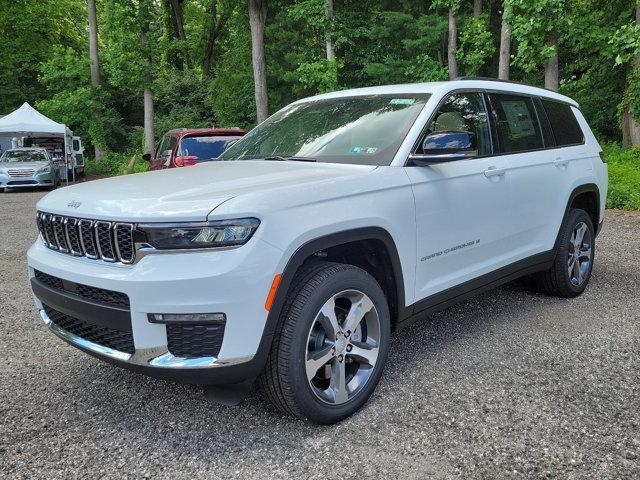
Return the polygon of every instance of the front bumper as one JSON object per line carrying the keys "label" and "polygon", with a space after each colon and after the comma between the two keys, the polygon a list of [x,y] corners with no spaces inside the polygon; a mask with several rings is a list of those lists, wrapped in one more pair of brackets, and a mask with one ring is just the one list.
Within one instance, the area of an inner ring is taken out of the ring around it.
{"label": "front bumper", "polygon": [[[66,255],[46,248],[39,239],[28,252],[29,271],[36,305],[43,321],[54,334],[83,351],[111,363],[152,376],[189,383],[212,384],[236,383],[256,376],[264,363],[270,340],[263,335],[268,313],[263,306],[282,252],[257,239],[253,239],[247,245],[233,250],[147,255],[134,265],[111,264],[104,261]],[[207,313],[224,312],[227,318],[219,354],[212,356],[187,357],[173,354],[170,350],[166,325],[149,322],[148,313]],[[50,318],[47,309],[53,309],[86,322],[98,324],[98,328],[109,327],[130,331],[134,349],[123,351],[66,330]],[[127,309],[109,307],[102,302],[90,301],[70,292],[52,289],[35,278],[36,271],[61,279],[64,284],[77,284],[126,294],[130,302]],[[130,323],[124,328],[124,319]]]}
{"label": "front bumper", "polygon": [[8,174],[0,173],[0,188],[19,188],[42,187],[51,187],[54,183],[55,174],[52,172],[47,173],[37,173],[29,177],[17,177],[9,176]]}

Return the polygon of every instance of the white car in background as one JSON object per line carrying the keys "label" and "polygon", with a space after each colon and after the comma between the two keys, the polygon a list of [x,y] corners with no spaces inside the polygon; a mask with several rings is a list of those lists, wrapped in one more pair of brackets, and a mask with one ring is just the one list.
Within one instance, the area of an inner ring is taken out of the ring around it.
{"label": "white car in background", "polygon": [[334,423],[356,412],[373,393],[387,359],[392,331],[471,296],[524,275],[534,274],[541,289],[555,296],[575,297],[585,290],[593,268],[595,240],[603,221],[608,172],[598,143],[573,99],[542,89],[513,83],[472,79],[447,82],[389,86],[340,91],[300,100],[280,110],[233,145],[217,162],[108,179],[77,185],[48,194],[37,204],[40,235],[28,252],[29,275],[40,316],[55,334],[85,352],[122,367],[163,378],[207,385],[211,396],[228,403],[238,403],[256,380],[265,397],[282,411],[319,423]]}

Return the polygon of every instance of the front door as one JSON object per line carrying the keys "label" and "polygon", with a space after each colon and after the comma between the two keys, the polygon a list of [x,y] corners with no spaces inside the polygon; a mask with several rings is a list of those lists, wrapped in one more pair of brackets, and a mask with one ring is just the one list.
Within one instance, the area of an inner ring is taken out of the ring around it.
{"label": "front door", "polygon": [[492,135],[484,95],[478,92],[453,93],[446,99],[433,117],[426,134],[441,131],[463,131],[473,133],[477,143],[477,157],[451,161],[427,166],[407,166],[406,171],[412,183],[416,206],[417,253],[415,297],[417,301],[485,274],[509,263],[513,246],[510,242],[511,230],[511,199],[509,181],[509,165],[506,157],[492,155],[493,150]]}

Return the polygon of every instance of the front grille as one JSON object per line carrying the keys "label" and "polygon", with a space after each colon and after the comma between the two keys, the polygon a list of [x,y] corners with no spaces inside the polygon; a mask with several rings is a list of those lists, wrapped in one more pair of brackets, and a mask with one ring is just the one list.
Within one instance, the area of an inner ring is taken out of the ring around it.
{"label": "front grille", "polygon": [[46,245],[51,249],[77,256],[84,256],[91,259],[100,259],[110,262],[133,263],[135,259],[135,248],[133,236],[134,224],[124,223],[114,223],[106,221],[97,221],[38,212],[37,217],[37,225]]}
{"label": "front grille", "polygon": [[166,325],[168,345],[168,350],[174,355],[178,357],[195,358],[200,357],[217,356],[220,350],[223,339],[225,327],[225,323],[207,324],[194,325],[186,324],[171,323]]}
{"label": "front grille", "polygon": [[62,290],[68,293],[74,294],[89,300],[96,301],[115,306],[130,309],[130,302],[128,296],[123,293],[101,288],[89,286],[73,282],[67,280],[63,282],[60,278],[47,274],[35,269],[34,274],[36,279],[42,283],[54,289]]}
{"label": "front grille", "polygon": [[88,286],[80,284],[76,284],[76,290],[77,294],[85,298],[117,306],[128,308],[130,307],[129,297],[123,293],[95,287]]}
{"label": "front grille", "polygon": [[10,177],[30,177],[34,175],[35,173],[35,169],[10,169],[7,171]]}
{"label": "front grille", "polygon": [[47,274],[38,270],[35,270],[35,276],[37,280],[46,285],[52,288],[60,290],[64,290],[63,282],[60,278]]}
{"label": "front grille", "polygon": [[46,313],[50,320],[59,327],[77,336],[94,343],[122,352],[133,354],[135,349],[131,332],[126,332],[90,323],[65,314],[54,309],[46,305],[43,305]]}
{"label": "front grille", "polygon": [[11,181],[7,182],[7,185],[37,185],[38,183],[38,181],[34,180],[25,180],[21,181]]}

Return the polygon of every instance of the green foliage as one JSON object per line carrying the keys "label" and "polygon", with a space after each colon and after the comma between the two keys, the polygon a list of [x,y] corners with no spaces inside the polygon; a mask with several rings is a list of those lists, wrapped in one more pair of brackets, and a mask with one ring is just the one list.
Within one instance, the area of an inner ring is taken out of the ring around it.
{"label": "green foliage", "polygon": [[[100,177],[121,175],[131,173],[136,173],[143,172],[148,170],[148,164],[142,160],[141,155],[141,150],[136,152],[121,153],[107,152],[100,163],[96,163],[93,158],[86,158],[85,171],[87,175]],[[136,159],[133,172],[129,171],[128,166],[132,156],[136,154]]]}
{"label": "green foliage", "polygon": [[38,100],[47,96],[47,89],[38,79],[38,66],[50,53],[53,46],[78,48],[86,42],[84,26],[86,19],[86,3],[75,0],[0,0],[0,115],[19,107],[25,100],[33,104]]}
{"label": "green foliage", "polygon": [[[458,64],[462,75],[497,75],[497,56],[503,7],[513,28],[511,79],[541,85],[544,65],[556,49],[548,44],[554,35],[558,41],[560,91],[576,99],[599,139],[613,143],[621,140],[620,113],[628,108],[638,117],[640,113],[640,69],[633,61],[640,52],[640,32],[635,22],[634,0],[485,0],[481,19],[472,18],[471,3],[458,0],[429,0],[423,3],[410,0],[334,0],[334,21],[325,20],[325,0],[269,0],[266,34],[267,84],[271,113],[294,100],[332,90],[384,84],[446,80],[448,12],[452,8],[458,20]],[[0,0],[0,115],[27,101],[81,135],[89,153],[93,144],[107,151],[106,165],[95,168],[120,174],[132,153],[143,148],[143,85],[150,84],[154,99],[156,136],[176,127],[236,126],[250,129],[255,123],[255,103],[247,2],[235,0],[182,0],[185,40],[178,40],[169,0],[97,0],[101,85],[92,89],[89,77],[86,0]],[[210,74],[204,75],[202,66],[213,6],[217,21],[227,19],[214,44]],[[333,42],[337,60],[328,62],[325,43],[328,36]],[[144,28],[147,42],[141,41]]]}
{"label": "green foliage", "polygon": [[514,65],[521,67],[526,72],[531,72],[542,67],[555,52],[556,48],[548,44],[550,36],[554,33],[561,37],[572,22],[568,2],[564,0],[508,0],[512,8],[510,18],[512,26],[512,36],[517,42],[516,54],[513,61]]}
{"label": "green foliage", "polygon": [[635,209],[640,209],[640,148],[623,150],[618,144],[606,144],[604,148],[607,160],[609,172],[609,189],[607,199],[607,208]]}
{"label": "green foliage", "polygon": [[488,15],[482,15],[480,19],[476,20],[471,17],[465,21],[462,28],[459,33],[459,40],[460,46],[456,54],[457,57],[464,68],[465,75],[474,76],[478,75],[481,69],[490,57],[494,55],[496,51],[496,47],[492,32],[489,29],[489,20]]}

